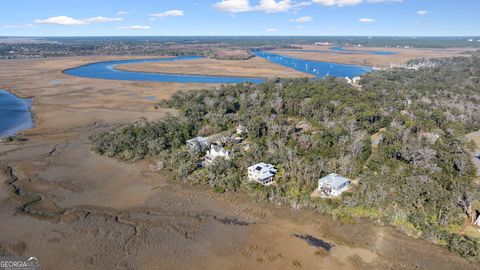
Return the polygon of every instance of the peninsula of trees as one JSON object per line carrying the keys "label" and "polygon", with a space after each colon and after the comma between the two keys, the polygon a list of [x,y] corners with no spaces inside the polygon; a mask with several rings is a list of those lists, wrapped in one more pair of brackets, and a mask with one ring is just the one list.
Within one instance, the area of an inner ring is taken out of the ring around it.
{"label": "peninsula of trees", "polygon": [[[192,183],[209,185],[217,192],[245,192],[256,200],[265,200],[298,208],[311,208],[321,213],[329,213],[343,222],[354,222],[356,217],[365,217],[393,226],[411,235],[445,246],[467,258],[480,261],[480,235],[464,233],[461,229],[474,220],[480,207],[476,171],[471,159],[472,143],[464,137],[468,133],[480,129],[480,55],[469,57],[436,60],[434,65],[413,70],[397,68],[365,74],[358,85],[350,85],[343,79],[327,78],[319,80],[298,79],[292,80],[272,80],[262,84],[241,84],[210,90],[178,93],[170,100],[162,102],[158,106],[178,109],[179,114],[157,122],[139,122],[91,136],[92,149],[103,155],[124,160],[142,159],[149,157],[156,159],[167,169],[175,170],[177,179]],[[216,159],[212,165],[205,167],[199,166],[203,153],[189,150],[184,143],[195,136],[210,136],[223,137],[223,147],[235,154],[233,159]],[[335,199],[312,198],[310,194],[316,187],[317,179],[333,172],[347,176],[355,182],[350,191]],[[266,162],[277,166],[276,184],[265,187],[246,180],[247,167],[258,162]],[[239,125],[246,131],[242,136],[242,142],[230,140]]]}

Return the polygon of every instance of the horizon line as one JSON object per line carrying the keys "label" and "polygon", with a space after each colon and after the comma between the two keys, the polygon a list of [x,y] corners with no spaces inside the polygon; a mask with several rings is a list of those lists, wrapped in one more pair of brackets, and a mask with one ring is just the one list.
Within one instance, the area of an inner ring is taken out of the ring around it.
{"label": "horizon line", "polygon": [[70,37],[369,37],[396,38],[418,38],[416,37],[425,38],[480,38],[480,35],[461,35],[457,36],[453,35],[410,35],[346,35],[76,35],[68,35],[36,36],[21,36],[23,35],[15,36],[4,36],[0,35],[0,38],[47,38]]}

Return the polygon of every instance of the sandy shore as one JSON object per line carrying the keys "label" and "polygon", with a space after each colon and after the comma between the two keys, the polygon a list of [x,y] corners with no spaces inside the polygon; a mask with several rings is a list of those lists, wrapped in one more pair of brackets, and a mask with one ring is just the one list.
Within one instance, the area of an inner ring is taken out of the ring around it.
{"label": "sandy shore", "polygon": [[[40,60],[4,61],[0,66],[0,87],[23,97],[32,97],[37,127],[22,134],[29,142],[12,145],[0,144],[0,255],[36,256],[44,269],[301,269],[480,269],[475,265],[471,264],[441,247],[407,237],[389,228],[359,220],[352,224],[343,224],[310,211],[295,212],[286,207],[257,203],[240,194],[214,194],[204,187],[192,186],[174,181],[171,172],[151,169],[155,159],[138,162],[122,162],[94,154],[89,149],[88,136],[100,131],[141,119],[155,120],[175,111],[155,110],[155,101],[145,97],[167,98],[177,91],[215,87],[211,85],[164,83],[146,83],[89,79],[67,76],[62,70],[90,62],[119,58],[99,57],[95,58],[71,58]],[[308,234],[333,244],[334,248],[327,254],[298,238],[293,234]]]}
{"label": "sandy shore", "polygon": [[364,51],[379,51],[394,52],[398,54],[386,55],[364,54],[352,54],[329,50],[330,46],[305,45],[301,45],[302,50],[307,50],[322,51],[320,52],[306,52],[299,50],[275,50],[271,52],[283,55],[302,59],[320,61],[359,65],[382,68],[389,68],[391,64],[401,64],[406,62],[409,60],[419,58],[430,58],[449,57],[465,55],[465,51],[472,51],[472,49],[458,48],[460,49],[402,49],[366,47],[343,47],[347,50]]}
{"label": "sandy shore", "polygon": [[286,78],[315,77],[312,75],[301,72],[279,65],[273,63],[265,59],[255,57],[248,60],[219,60],[204,58],[196,60],[170,62],[144,63],[120,65],[114,67],[117,69],[131,71],[176,74],[203,75],[216,76],[248,77],[252,78]]}

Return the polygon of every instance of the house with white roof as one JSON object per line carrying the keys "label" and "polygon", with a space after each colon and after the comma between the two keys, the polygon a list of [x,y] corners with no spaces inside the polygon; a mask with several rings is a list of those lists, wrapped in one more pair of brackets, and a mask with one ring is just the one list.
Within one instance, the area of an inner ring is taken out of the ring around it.
{"label": "house with white roof", "polygon": [[210,149],[207,152],[205,159],[206,164],[210,164],[214,162],[215,159],[219,157],[222,158],[229,160],[232,156],[230,152],[230,151],[223,149],[221,146],[217,145],[211,145]]}
{"label": "house with white roof", "polygon": [[202,137],[199,136],[189,140],[187,142],[188,147],[192,150],[201,151],[206,150],[209,145],[209,143],[208,138]]}
{"label": "house with white roof", "polygon": [[262,162],[248,167],[248,177],[249,181],[255,181],[265,186],[274,183],[273,179],[275,175],[278,171],[272,164],[267,164]]}
{"label": "house with white roof", "polygon": [[474,223],[474,225],[479,226],[480,228],[480,216],[478,216]]}
{"label": "house with white roof", "polygon": [[345,177],[339,176],[338,174],[332,173],[318,180],[318,190],[322,196],[330,197],[331,196],[338,196],[344,192],[349,188],[351,181],[351,180]]}
{"label": "house with white roof", "polygon": [[239,124],[236,128],[236,134],[239,135],[239,136],[244,134],[248,132],[248,131],[244,126],[240,124],[240,126]]}

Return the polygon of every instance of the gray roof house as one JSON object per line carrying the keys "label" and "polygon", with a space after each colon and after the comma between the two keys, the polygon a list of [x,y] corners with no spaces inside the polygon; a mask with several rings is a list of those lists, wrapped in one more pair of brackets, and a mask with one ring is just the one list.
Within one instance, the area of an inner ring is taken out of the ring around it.
{"label": "gray roof house", "polygon": [[192,150],[196,150],[201,151],[205,150],[209,145],[209,143],[208,138],[202,137],[199,136],[189,140],[187,142],[188,147]]}
{"label": "gray roof house", "polygon": [[347,190],[350,185],[351,181],[351,180],[345,177],[340,176],[334,173],[332,173],[318,180],[318,189],[320,192],[322,196],[327,196],[325,197],[334,196],[338,196]]}
{"label": "gray roof house", "polygon": [[254,181],[266,186],[271,184],[274,183],[273,179],[278,170],[271,164],[267,164],[262,162],[248,167],[248,177],[249,181]]}
{"label": "gray roof house", "polygon": [[214,160],[219,157],[221,158],[230,159],[232,156],[230,152],[230,151],[223,149],[221,146],[212,144],[210,149],[207,152],[205,159],[206,164],[210,164],[213,163]]}

